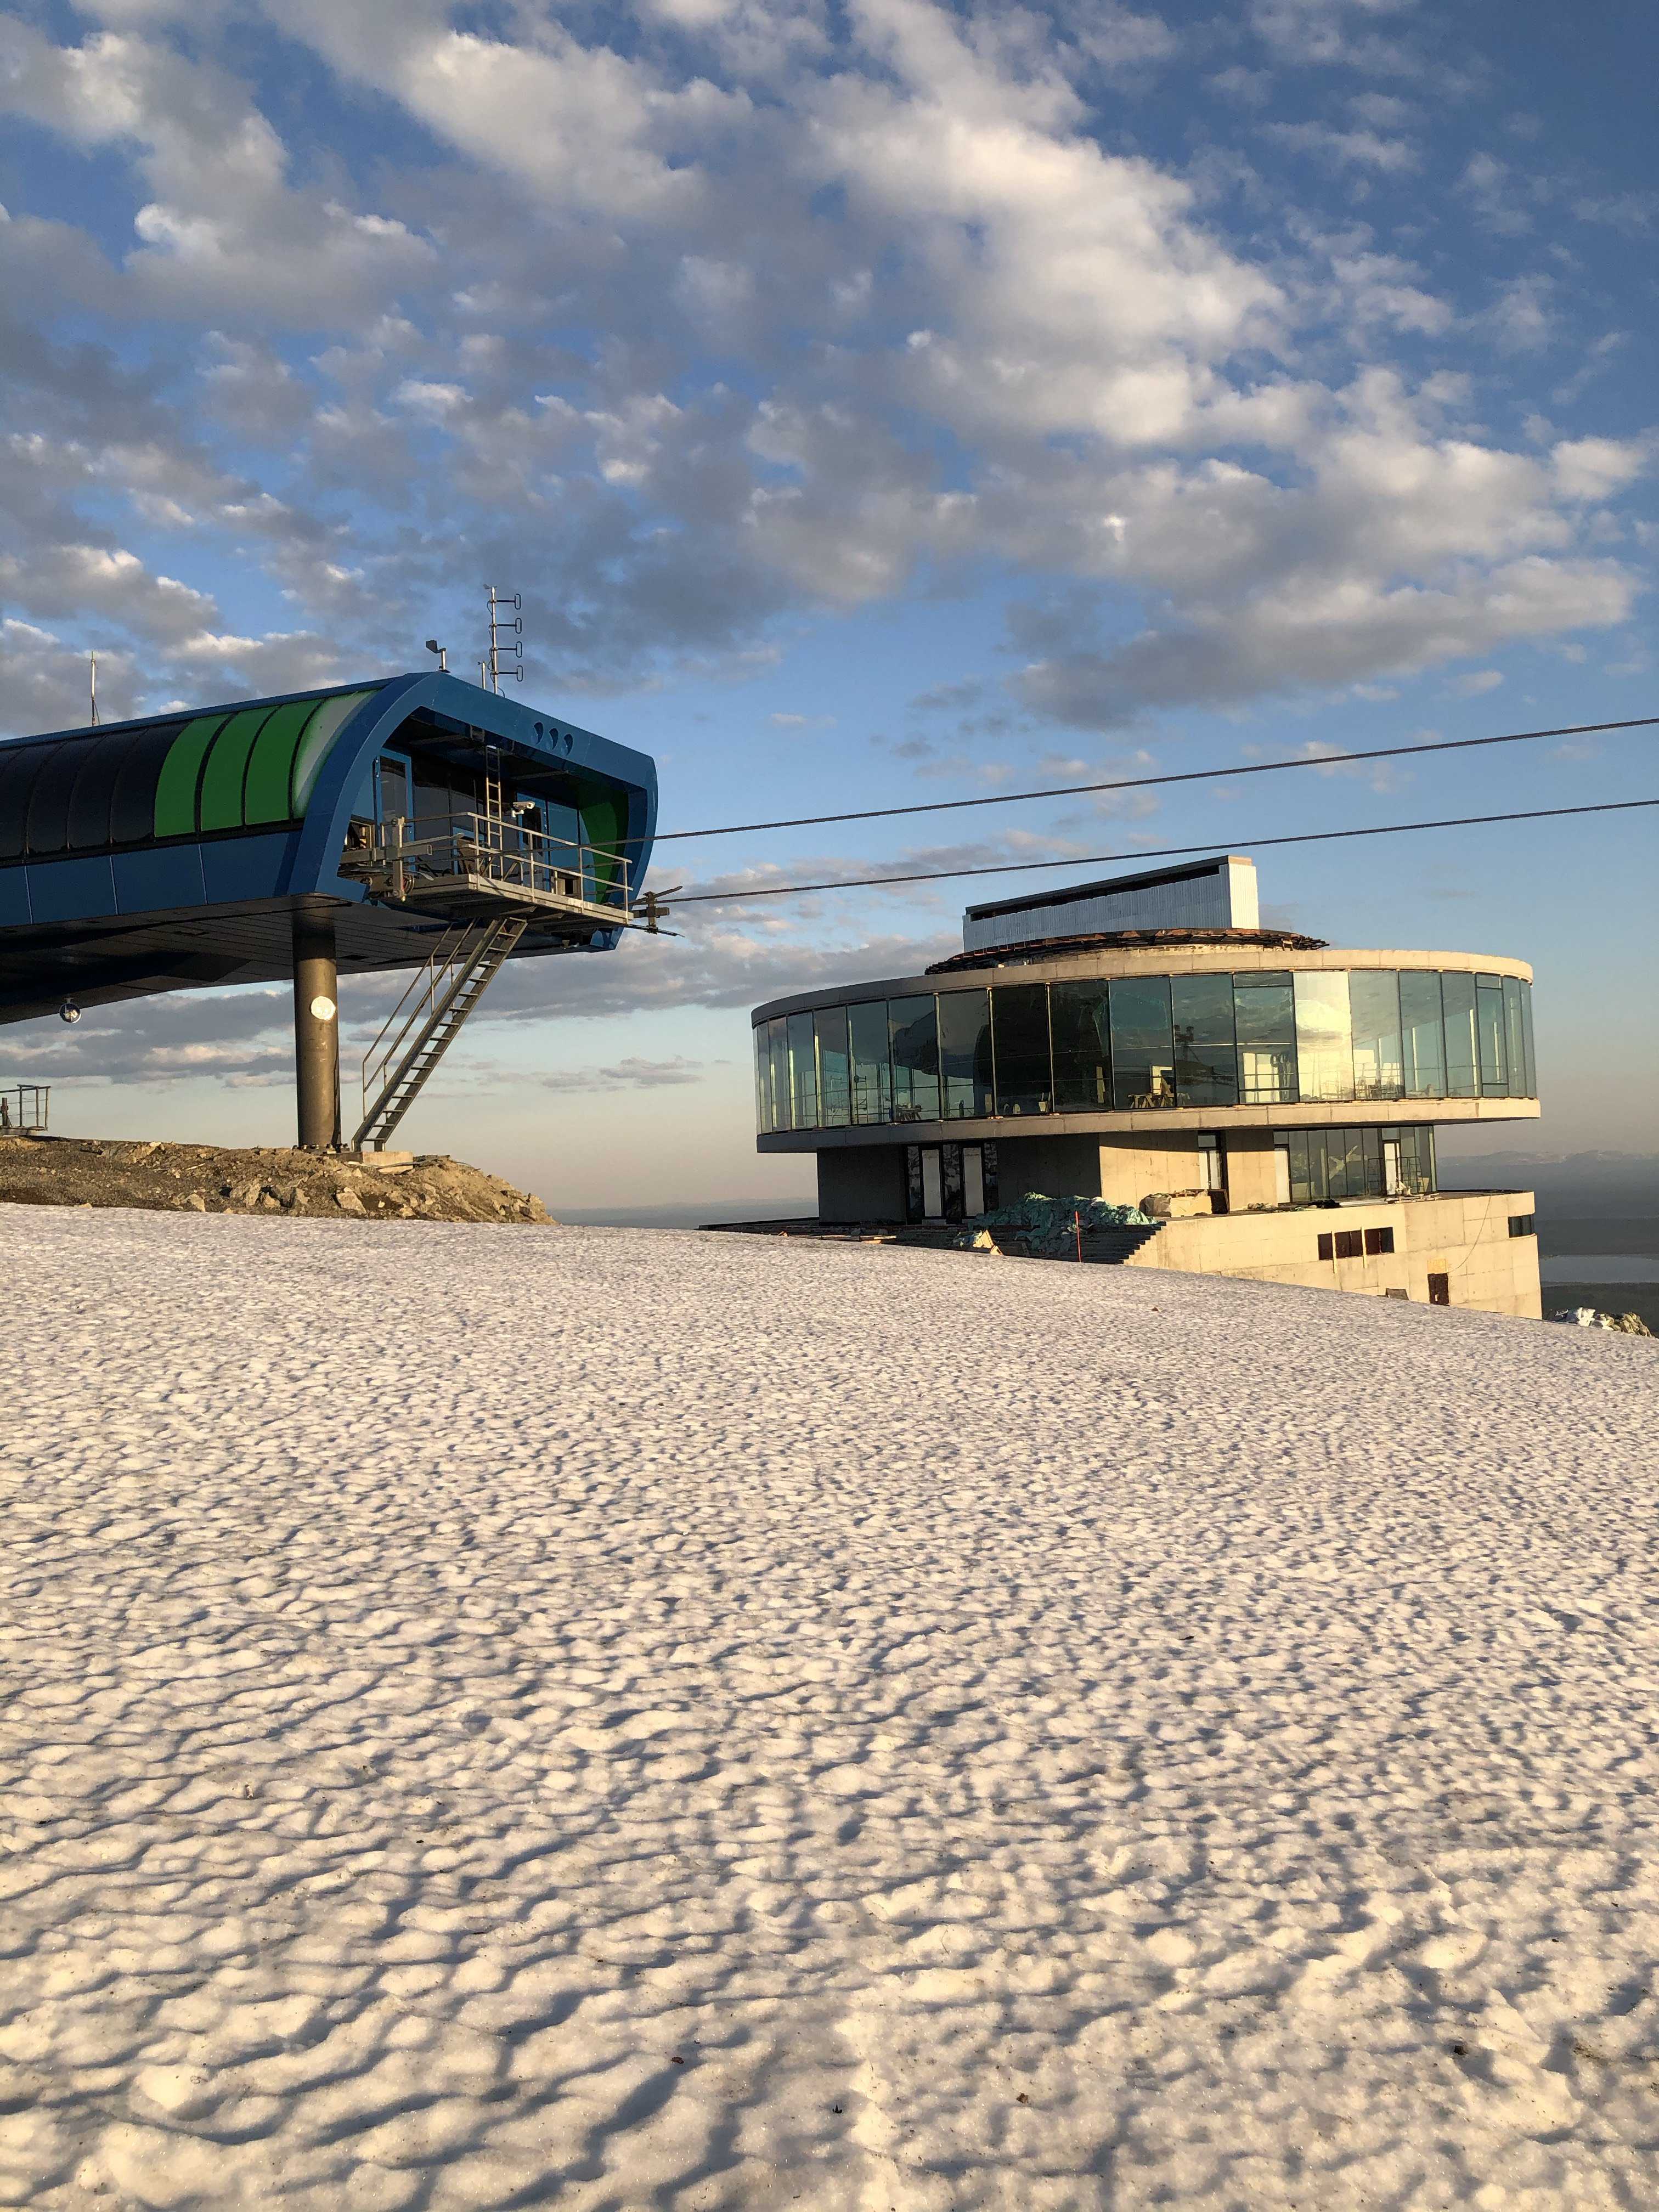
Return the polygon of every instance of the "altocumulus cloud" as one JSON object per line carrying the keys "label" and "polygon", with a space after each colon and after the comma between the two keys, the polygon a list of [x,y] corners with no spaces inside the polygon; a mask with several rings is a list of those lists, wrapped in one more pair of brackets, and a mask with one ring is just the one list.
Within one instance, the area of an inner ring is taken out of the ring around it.
{"label": "altocumulus cloud", "polygon": [[[1490,299],[1457,300],[1358,224],[1299,222],[1308,179],[1358,191],[1406,175],[1425,198],[1475,173],[1466,142],[1438,181],[1431,105],[1465,88],[1426,13],[1334,0],[1259,0],[1222,33],[1132,9],[954,10],[919,0],[693,6],[658,0],[562,17],[543,4],[484,11],[439,0],[251,0],[237,9],[88,0],[75,31],[17,16],[0,26],[0,110],[90,167],[100,202],[15,206],[0,221],[0,321],[9,465],[0,475],[0,582],[9,602],[0,714],[16,728],[73,717],[82,696],[71,641],[105,651],[114,710],[404,664],[431,616],[489,571],[536,577],[530,620],[544,681],[565,690],[752,665],[771,627],[995,572],[1031,596],[1091,589],[1100,616],[1027,657],[1015,690],[1030,714],[1108,730],[1154,709],[1375,679],[1625,622],[1637,587],[1618,503],[1650,461],[1644,437],[1581,439],[1544,424],[1507,443],[1471,375]],[[1139,90],[1185,68],[1191,90],[1249,82],[1251,100],[1209,99],[1207,167],[1144,152]],[[1248,185],[1251,214],[1227,228],[1215,179]],[[298,44],[327,100],[289,98]],[[1293,116],[1262,119],[1280,83],[1299,87]]]}

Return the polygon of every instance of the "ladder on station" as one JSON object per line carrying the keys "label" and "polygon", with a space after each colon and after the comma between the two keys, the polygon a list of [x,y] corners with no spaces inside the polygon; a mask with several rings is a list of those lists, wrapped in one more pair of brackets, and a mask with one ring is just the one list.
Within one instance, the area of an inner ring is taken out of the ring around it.
{"label": "ladder on station", "polygon": [[483,994],[528,927],[526,916],[513,915],[456,924],[447,932],[386,1020],[362,1060],[362,1119],[351,1141],[353,1149],[383,1148]]}

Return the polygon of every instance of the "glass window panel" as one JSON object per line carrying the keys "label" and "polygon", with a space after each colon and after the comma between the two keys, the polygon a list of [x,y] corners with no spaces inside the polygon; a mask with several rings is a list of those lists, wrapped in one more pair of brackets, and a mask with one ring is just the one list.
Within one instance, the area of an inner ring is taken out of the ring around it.
{"label": "glass window panel", "polygon": [[816,1060],[813,1018],[811,1013],[799,1013],[787,1018],[787,1044],[793,1127],[799,1129],[811,1128],[817,1125]]}
{"label": "glass window panel", "polygon": [[905,1147],[906,1170],[906,1218],[908,1222],[919,1222],[923,1217],[923,1205],[922,1147],[912,1145]]}
{"label": "glass window panel", "polygon": [[944,1218],[948,1221],[960,1222],[964,1217],[963,1160],[963,1147],[956,1144],[947,1144],[939,1148],[942,1179]]}
{"label": "glass window panel", "polygon": [[1522,1007],[1522,987],[1519,978],[1504,977],[1502,987],[1504,1012],[1504,1024],[1509,1096],[1527,1097]]}
{"label": "glass window panel", "polygon": [[1399,977],[1394,971],[1355,970],[1349,975],[1349,989],[1352,1036],[1354,1097],[1358,1100],[1388,1100],[1401,1097],[1404,1086]]}
{"label": "glass window panel", "polygon": [[1297,1101],[1294,1012],[1291,979],[1288,973],[1265,972],[1249,975],[1234,975],[1233,984],[1242,1103],[1250,1104],[1288,1103]]}
{"label": "glass window panel", "polygon": [[787,1130],[792,1127],[789,1081],[787,1018],[780,1017],[773,1018],[769,1024],[772,1107],[775,1129]]}
{"label": "glass window panel", "polygon": [[1384,1186],[1381,1150],[1381,1133],[1376,1127],[1365,1127],[1358,1132],[1364,1157],[1363,1190],[1366,1196],[1381,1196],[1383,1193]]}
{"label": "glass window panel", "polygon": [[1408,1127],[1401,1129],[1400,1135],[1401,1185],[1407,1192],[1420,1195],[1431,1192],[1434,1187],[1431,1129]]}
{"label": "glass window panel", "polygon": [[774,1126],[771,1110],[769,1052],[769,1040],[767,1024],[760,1024],[752,1032],[755,1064],[757,1126],[759,1133],[769,1133]]}
{"label": "glass window panel", "polygon": [[886,1002],[878,1001],[854,1005],[849,1009],[853,1118],[855,1123],[884,1123],[892,1121],[892,1094]]}
{"label": "glass window panel", "polygon": [[1049,1011],[1054,1067],[1054,1103],[1057,1111],[1097,1111],[1111,1109],[1109,1035],[1107,983],[1103,981],[1058,982],[1049,988]]}
{"label": "glass window panel", "polygon": [[1525,1097],[1537,1098],[1537,1080],[1532,1006],[1532,986],[1524,981],[1520,985],[1524,1064]]}
{"label": "glass window panel", "polygon": [[1169,978],[1164,976],[1115,980],[1110,986],[1111,1055],[1115,1106],[1119,1111],[1175,1106],[1173,1040]]}
{"label": "glass window panel", "polygon": [[888,1001],[892,1073],[893,1119],[901,1121],[935,1121],[939,1118],[939,1051],[934,999],[930,995]]}
{"label": "glass window panel", "polygon": [[1402,1043],[1402,1069],[1405,1094],[1413,1097],[1436,1098],[1444,1097],[1446,1078],[1440,977],[1431,971],[1404,971],[1399,976]]}
{"label": "glass window panel", "polygon": [[1310,1201],[1322,1201],[1331,1195],[1329,1176],[1329,1158],[1326,1144],[1327,1133],[1323,1131],[1309,1131],[1306,1136],[1308,1152],[1308,1177]]}
{"label": "glass window panel", "polygon": [[1181,1106],[1231,1106],[1238,1103],[1238,1067],[1235,1036],[1232,981],[1229,975],[1176,976],[1171,982],[1175,1085]]}
{"label": "glass window panel", "polygon": [[1477,1029],[1480,1091],[1482,1097],[1502,1097],[1507,1094],[1507,1081],[1504,999],[1501,979],[1476,977]]}
{"label": "glass window panel", "polygon": [[1468,974],[1446,972],[1441,977],[1443,1007],[1448,1097],[1472,1097],[1477,1095],[1477,1074],[1475,983]]}
{"label": "glass window panel", "polygon": [[992,993],[996,1109],[1001,1117],[1047,1113],[1053,1104],[1047,988],[1041,984],[997,988]]}
{"label": "glass window panel", "polygon": [[1307,1133],[1292,1131],[1283,1141],[1288,1156],[1291,1200],[1292,1203],[1304,1205],[1310,1202],[1312,1195],[1310,1181]]}
{"label": "glass window panel", "polygon": [[992,1112],[993,1085],[989,997],[985,988],[940,993],[938,1002],[939,1040],[944,1118],[950,1119],[988,1117]]}
{"label": "glass window panel", "polygon": [[845,1006],[818,1011],[814,1017],[818,1073],[819,1126],[844,1127],[850,1121],[850,1076],[848,1018]]}
{"label": "glass window panel", "polygon": [[1303,1101],[1347,1101],[1353,1097],[1352,1039],[1348,976],[1346,972],[1305,971],[1294,977],[1297,1069],[1300,1097]]}

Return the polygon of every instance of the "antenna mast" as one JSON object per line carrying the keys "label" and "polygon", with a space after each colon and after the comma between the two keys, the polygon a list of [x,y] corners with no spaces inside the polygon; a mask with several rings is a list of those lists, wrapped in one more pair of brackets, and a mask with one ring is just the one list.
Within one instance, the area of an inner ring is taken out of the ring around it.
{"label": "antenna mast", "polygon": [[[524,674],[522,664],[522,600],[520,593],[499,593],[493,584],[488,586],[489,644],[485,688],[500,694],[503,673],[522,684]],[[504,660],[510,664],[503,670]]]}
{"label": "antenna mast", "polygon": [[94,650],[88,654],[89,665],[90,723],[93,727],[99,726],[100,723],[96,685],[97,654]]}

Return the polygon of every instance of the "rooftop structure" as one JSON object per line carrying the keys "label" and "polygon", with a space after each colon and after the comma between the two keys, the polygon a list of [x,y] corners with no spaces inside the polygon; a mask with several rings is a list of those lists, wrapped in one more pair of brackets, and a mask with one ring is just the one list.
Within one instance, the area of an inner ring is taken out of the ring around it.
{"label": "rooftop structure", "polygon": [[1260,926],[1252,863],[1230,855],[1182,868],[969,909],[963,953],[927,971],[773,1000],[754,1012],[759,1150],[817,1155],[821,1220],[961,1223],[1030,1191],[1101,1199],[1151,1217],[1121,1255],[1131,1264],[1255,1275],[1536,1315],[1541,1310],[1531,1194],[1441,1194],[1435,1163],[1435,1127],[1537,1117],[1530,967],[1511,957],[1442,951],[1351,950]]}
{"label": "rooftop structure", "polygon": [[419,672],[322,690],[228,704],[0,744],[0,1023],[181,989],[294,977],[301,1143],[325,1146],[340,1142],[337,972],[416,969],[406,1006],[378,1041],[364,1078],[356,1144],[382,1145],[506,958],[611,949],[630,922],[655,828],[656,783],[651,760],[584,729],[441,672]]}

